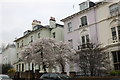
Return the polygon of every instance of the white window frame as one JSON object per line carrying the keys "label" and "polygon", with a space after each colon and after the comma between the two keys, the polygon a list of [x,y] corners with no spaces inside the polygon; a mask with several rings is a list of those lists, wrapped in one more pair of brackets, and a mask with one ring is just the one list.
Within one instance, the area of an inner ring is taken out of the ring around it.
{"label": "white window frame", "polygon": [[68,25],[68,32],[72,32],[72,22],[70,22],[66,25]]}

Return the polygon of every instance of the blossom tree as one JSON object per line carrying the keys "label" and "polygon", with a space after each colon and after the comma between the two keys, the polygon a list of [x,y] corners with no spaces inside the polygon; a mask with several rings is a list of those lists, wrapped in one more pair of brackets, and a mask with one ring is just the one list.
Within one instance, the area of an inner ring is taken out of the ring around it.
{"label": "blossom tree", "polygon": [[29,71],[30,69],[30,63],[31,63],[33,59],[32,60],[33,56],[33,51],[32,46],[29,45],[29,46],[24,47],[21,52],[21,59],[26,63],[28,63],[29,67]]}
{"label": "blossom tree", "polygon": [[54,67],[55,57],[54,58],[55,54],[54,48],[55,44],[55,40],[54,40],[50,38],[43,38],[41,39],[37,40],[39,41],[34,42],[32,46],[33,48],[33,59],[35,63],[43,66],[43,69],[46,73],[46,68]]}
{"label": "blossom tree", "polygon": [[59,42],[55,48],[54,47],[55,51],[55,58],[56,64],[60,66],[62,70],[62,73],[66,72],[65,71],[65,67],[66,63],[69,63],[74,60],[74,55],[75,51],[71,49],[68,45],[62,42]]}
{"label": "blossom tree", "polygon": [[59,42],[59,43],[54,40],[50,38],[43,38],[41,39],[40,39],[32,43],[32,45],[25,48],[21,51],[22,57],[24,61],[29,63],[32,62],[40,66],[42,65],[42,70],[43,68],[44,72],[47,72],[47,70],[45,69],[50,68],[48,69],[57,68],[55,67],[59,65],[61,68],[63,73],[65,71],[65,67],[66,63],[67,63],[73,60],[73,56],[72,52],[73,53],[71,49],[70,49],[68,45],[62,42]]}

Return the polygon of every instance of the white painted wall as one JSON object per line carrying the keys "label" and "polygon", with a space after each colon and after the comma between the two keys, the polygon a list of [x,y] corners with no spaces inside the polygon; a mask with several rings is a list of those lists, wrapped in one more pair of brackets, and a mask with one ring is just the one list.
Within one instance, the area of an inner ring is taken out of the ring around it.
{"label": "white painted wall", "polygon": [[2,53],[2,63],[5,64],[11,64],[12,65],[16,62],[17,58],[16,51],[16,47],[14,46],[10,46],[14,44],[8,44],[8,45]]}

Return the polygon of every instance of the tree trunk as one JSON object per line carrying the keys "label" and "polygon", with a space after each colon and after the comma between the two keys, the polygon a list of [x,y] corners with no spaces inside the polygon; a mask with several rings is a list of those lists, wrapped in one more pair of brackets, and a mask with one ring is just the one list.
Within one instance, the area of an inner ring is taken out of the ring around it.
{"label": "tree trunk", "polygon": [[43,69],[45,73],[47,72],[45,63],[43,61]]}
{"label": "tree trunk", "polygon": [[94,72],[92,67],[90,70],[91,76],[94,76]]}
{"label": "tree trunk", "polygon": [[61,62],[61,65],[62,73],[66,72],[64,70],[64,66]]}
{"label": "tree trunk", "polygon": [[30,72],[30,61],[28,64],[28,69]]}

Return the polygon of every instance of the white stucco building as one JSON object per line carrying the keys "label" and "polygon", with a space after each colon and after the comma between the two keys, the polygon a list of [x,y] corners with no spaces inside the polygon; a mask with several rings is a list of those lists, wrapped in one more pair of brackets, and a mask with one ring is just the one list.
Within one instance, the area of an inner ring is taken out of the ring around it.
{"label": "white stucco building", "polygon": [[11,64],[13,67],[13,65],[17,59],[16,51],[16,47],[15,44],[8,44],[4,49],[2,52],[2,64]]}
{"label": "white stucco building", "polygon": [[120,0],[114,0],[116,1],[108,2],[102,2],[102,5],[98,6],[100,7],[97,7],[95,11],[96,11],[96,22],[97,26],[96,26],[98,29],[98,37],[99,43],[103,44],[103,48],[109,53],[109,59],[111,63],[110,64],[110,68],[116,70],[120,70]]}
{"label": "white stucco building", "polygon": [[[120,0],[114,0],[110,1],[110,2],[105,0],[92,4],[90,4],[94,6],[90,6],[89,1],[89,0],[86,1],[80,4],[80,10],[79,12],[69,16],[61,20],[62,21],[64,22],[64,39],[65,43],[70,43],[72,49],[78,50],[89,47],[88,43],[91,43],[102,44],[102,48],[109,53],[109,58],[110,64],[109,66],[111,70],[115,69],[116,70],[120,70]],[[71,70],[78,71],[78,69],[76,68],[74,68]]]}
{"label": "white stucco building", "polygon": [[[28,64],[24,64],[24,61],[23,63],[20,57],[20,51],[26,46],[32,43],[41,38],[52,38],[56,40],[57,41],[64,41],[64,32],[63,30],[64,26],[60,24],[56,23],[56,21],[54,17],[51,17],[49,21],[49,25],[45,25],[45,26],[40,23],[42,22],[35,20],[33,20],[32,25],[32,30],[29,30],[25,31],[23,36],[15,40],[14,42],[16,42],[17,48],[17,53],[16,51],[17,56],[17,60],[15,64],[15,67],[18,72],[22,72],[27,71],[29,70],[28,68]],[[38,69],[38,66],[35,66],[32,62],[30,65],[30,71],[31,69],[32,71],[33,67],[36,69]]]}

